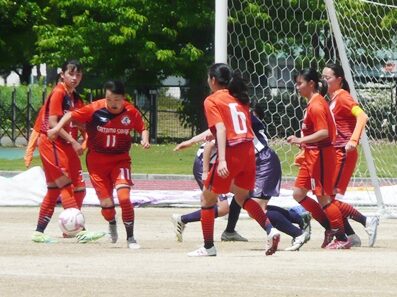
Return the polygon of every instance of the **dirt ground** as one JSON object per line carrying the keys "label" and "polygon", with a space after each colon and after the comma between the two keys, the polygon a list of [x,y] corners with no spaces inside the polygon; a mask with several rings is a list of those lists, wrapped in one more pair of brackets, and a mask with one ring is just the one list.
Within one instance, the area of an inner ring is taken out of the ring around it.
{"label": "dirt ground", "polygon": [[[230,243],[220,242],[220,235],[226,224],[226,219],[218,219],[216,223],[217,257],[203,258],[190,258],[185,255],[200,245],[202,236],[199,223],[193,223],[187,226],[183,243],[176,243],[170,218],[171,213],[186,213],[191,209],[153,208],[136,208],[136,237],[142,246],[140,250],[127,250],[124,229],[119,225],[120,238],[118,243],[112,245],[106,237],[94,243],[77,244],[74,239],[62,239],[56,221],[60,208],[56,209],[53,220],[48,227],[48,234],[59,239],[57,244],[36,244],[29,240],[34,229],[39,209],[35,207],[2,207],[0,211],[0,296],[40,296],[44,297],[83,296],[272,296],[397,296],[397,220],[382,220],[379,227],[377,244],[374,248],[367,248],[367,237],[362,225],[352,224],[363,241],[364,247],[341,251],[327,251],[320,248],[323,233],[319,224],[313,223],[312,239],[298,252],[280,251],[289,245],[290,238],[283,234],[280,249],[274,256],[264,256],[264,234],[253,220],[247,219],[240,220],[237,227],[238,231],[249,239],[249,243]],[[107,225],[100,215],[100,209],[96,207],[84,208],[88,230],[106,230]]]}

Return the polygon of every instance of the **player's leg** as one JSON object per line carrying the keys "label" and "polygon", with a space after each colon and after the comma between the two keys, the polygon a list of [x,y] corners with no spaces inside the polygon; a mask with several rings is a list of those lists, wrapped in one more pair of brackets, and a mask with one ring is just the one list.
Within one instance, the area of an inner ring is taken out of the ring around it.
{"label": "player's leg", "polygon": [[236,201],[234,197],[233,197],[229,206],[229,211],[227,225],[221,236],[221,240],[224,241],[241,241],[245,242],[248,241],[245,237],[241,236],[235,229],[241,211],[241,207]]}

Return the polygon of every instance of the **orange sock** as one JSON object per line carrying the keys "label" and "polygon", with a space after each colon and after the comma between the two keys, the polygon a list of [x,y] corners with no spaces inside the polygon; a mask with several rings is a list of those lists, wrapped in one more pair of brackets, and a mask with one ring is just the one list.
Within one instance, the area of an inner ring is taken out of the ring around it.
{"label": "orange sock", "polygon": [[318,202],[317,202],[313,199],[307,196],[306,197],[302,199],[299,203],[308,211],[312,214],[313,218],[319,222],[325,229],[329,229],[329,224],[328,219],[326,215]]}
{"label": "orange sock", "polygon": [[109,207],[102,207],[101,211],[102,215],[105,219],[106,221],[111,222],[115,221],[115,216],[116,214],[115,207],[113,206]]}
{"label": "orange sock", "polygon": [[43,232],[46,228],[54,212],[54,209],[56,205],[60,192],[58,188],[48,188],[45,196],[40,207],[40,209],[38,221],[36,229],[36,231]]}
{"label": "orange sock", "polygon": [[335,235],[338,240],[347,240],[345,233],[343,219],[342,214],[339,209],[335,204],[333,200],[332,202],[327,205],[323,208],[326,215],[330,224],[331,229],[336,232]]}
{"label": "orange sock", "polygon": [[349,204],[338,200],[334,200],[335,205],[338,207],[341,212],[343,217],[346,218],[350,218],[360,223],[365,227],[366,223],[366,216],[365,216],[362,214],[352,206]]}
{"label": "orange sock", "polygon": [[204,246],[207,250],[208,249],[214,246],[214,228],[215,212],[214,210],[215,206],[211,206],[213,207],[202,207],[201,210],[201,220],[202,230],[204,241]]}
{"label": "orange sock", "polygon": [[130,188],[128,187],[122,187],[117,190],[117,194],[122,212],[122,219],[124,223],[130,223],[134,221],[134,210],[133,205],[130,200]]}
{"label": "orange sock", "polygon": [[73,192],[74,196],[78,209],[81,209],[83,202],[84,199],[86,195],[86,189],[84,188],[85,189],[76,190]]}
{"label": "orange sock", "polygon": [[78,206],[75,199],[73,195],[72,185],[70,184],[66,185],[60,189],[60,193],[63,207],[64,209],[71,208],[78,208]]}
{"label": "orange sock", "polygon": [[243,207],[248,213],[251,218],[255,219],[264,230],[266,230],[266,223],[267,217],[263,210],[259,205],[258,203],[253,200],[254,199],[249,198],[244,202]]}

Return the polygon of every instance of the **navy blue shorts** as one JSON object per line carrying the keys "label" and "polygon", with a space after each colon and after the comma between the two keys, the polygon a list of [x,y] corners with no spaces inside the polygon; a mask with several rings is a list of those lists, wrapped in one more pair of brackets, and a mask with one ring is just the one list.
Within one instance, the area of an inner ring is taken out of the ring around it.
{"label": "navy blue shorts", "polygon": [[280,161],[276,153],[271,149],[267,147],[257,154],[256,155],[256,176],[255,187],[251,197],[256,198],[261,198],[265,199],[266,196],[275,197],[279,196],[280,194],[281,179],[282,173]]}

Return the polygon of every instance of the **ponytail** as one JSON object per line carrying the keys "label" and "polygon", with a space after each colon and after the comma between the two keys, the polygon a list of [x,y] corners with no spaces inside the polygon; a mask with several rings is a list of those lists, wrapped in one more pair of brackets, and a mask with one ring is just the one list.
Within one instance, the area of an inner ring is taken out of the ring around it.
{"label": "ponytail", "polygon": [[232,70],[227,64],[221,63],[214,63],[209,69],[208,75],[211,79],[215,78],[218,84],[228,89],[230,94],[238,100],[241,104],[245,105],[249,105],[248,87],[245,81],[238,72]]}
{"label": "ponytail", "polygon": [[238,99],[238,101],[244,105],[248,105],[250,101],[248,93],[248,89],[247,85],[245,81],[238,72],[234,71],[234,72],[231,79],[228,84],[227,88],[232,96]]}
{"label": "ponytail", "polygon": [[324,97],[327,93],[328,89],[328,85],[326,81],[327,80],[320,79],[319,81],[319,85],[318,90],[320,94]]}

